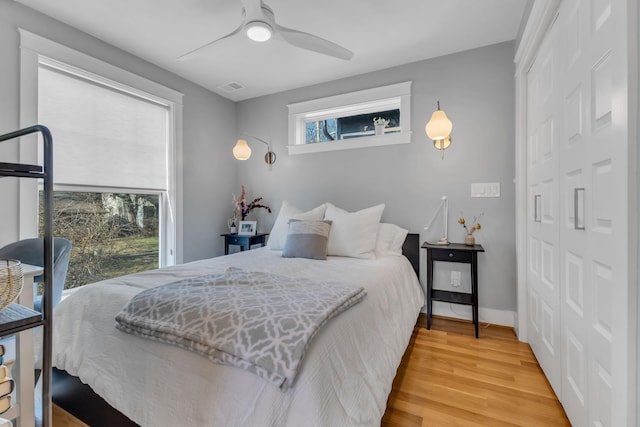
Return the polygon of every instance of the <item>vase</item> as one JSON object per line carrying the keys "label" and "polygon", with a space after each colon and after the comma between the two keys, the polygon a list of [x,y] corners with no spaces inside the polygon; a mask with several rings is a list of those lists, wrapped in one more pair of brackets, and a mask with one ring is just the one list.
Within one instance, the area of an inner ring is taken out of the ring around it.
{"label": "vase", "polygon": [[229,228],[230,234],[236,234],[237,232],[237,228],[234,226],[233,226]]}
{"label": "vase", "polygon": [[384,135],[384,128],[385,130],[386,125],[375,125],[375,135]]}
{"label": "vase", "polygon": [[465,238],[465,245],[471,246],[475,245],[475,237],[471,234],[467,234]]}

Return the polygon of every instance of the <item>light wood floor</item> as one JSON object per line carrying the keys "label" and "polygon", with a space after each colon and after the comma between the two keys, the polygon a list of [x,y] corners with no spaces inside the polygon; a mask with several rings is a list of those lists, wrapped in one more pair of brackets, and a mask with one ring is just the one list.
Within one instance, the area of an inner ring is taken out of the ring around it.
{"label": "light wood floor", "polygon": [[[393,427],[504,426],[570,426],[563,410],[540,368],[528,345],[518,341],[512,329],[495,326],[480,330],[480,339],[474,339],[472,323],[434,318],[431,331],[426,330],[424,320],[421,316],[397,374],[382,423],[383,427]],[[86,425],[54,405],[53,412],[53,427],[86,427]]]}
{"label": "light wood floor", "polygon": [[480,330],[480,338],[475,340],[472,323],[437,318],[433,318],[431,331],[425,328],[425,318],[421,316],[397,374],[382,423],[384,427],[439,426],[570,426],[563,409],[538,364],[528,344],[519,342],[511,328],[492,326]]}

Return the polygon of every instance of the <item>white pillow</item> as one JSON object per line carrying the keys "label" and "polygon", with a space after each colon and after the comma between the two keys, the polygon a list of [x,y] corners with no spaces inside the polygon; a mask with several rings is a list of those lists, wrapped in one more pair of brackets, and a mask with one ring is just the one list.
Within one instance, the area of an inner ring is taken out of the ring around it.
{"label": "white pillow", "polygon": [[389,256],[402,256],[402,248],[408,232],[409,231],[394,224],[386,223],[379,223],[375,252],[376,257]]}
{"label": "white pillow", "polygon": [[283,250],[287,238],[288,228],[288,223],[290,219],[309,220],[322,220],[327,206],[324,204],[317,207],[307,212],[303,212],[298,208],[284,200],[282,204],[269,236],[267,244],[267,248],[274,250]]}
{"label": "white pillow", "polygon": [[327,248],[327,255],[369,259],[375,258],[375,250],[378,227],[385,205],[381,204],[376,206],[351,213],[336,207],[328,202],[324,219],[332,221],[332,225]]}

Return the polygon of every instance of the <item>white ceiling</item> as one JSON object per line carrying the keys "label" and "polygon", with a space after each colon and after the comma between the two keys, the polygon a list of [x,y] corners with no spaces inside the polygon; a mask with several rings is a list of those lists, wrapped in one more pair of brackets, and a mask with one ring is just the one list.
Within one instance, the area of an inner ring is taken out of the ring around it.
{"label": "white ceiling", "polygon": [[[515,39],[527,0],[265,0],[274,11],[276,22],[280,25],[313,34],[348,48],[356,54],[349,62],[294,47],[276,38],[264,43],[251,42],[241,33],[208,50],[207,54],[190,60],[176,61],[176,57],[232,32],[241,22],[242,4],[239,0],[15,0],[94,36],[198,84],[232,100],[237,101],[350,76],[492,44]],[[245,88],[229,93],[218,87],[231,82],[240,83]]]}

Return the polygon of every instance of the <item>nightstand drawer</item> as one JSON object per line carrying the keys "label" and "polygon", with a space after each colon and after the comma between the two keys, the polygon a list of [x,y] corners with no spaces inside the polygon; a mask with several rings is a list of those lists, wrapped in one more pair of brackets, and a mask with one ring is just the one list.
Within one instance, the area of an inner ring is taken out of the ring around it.
{"label": "nightstand drawer", "polygon": [[236,236],[228,236],[227,239],[227,244],[234,245],[240,245],[246,242],[247,242],[248,238],[243,236],[244,237]]}
{"label": "nightstand drawer", "polygon": [[433,260],[436,261],[460,262],[467,263],[471,263],[472,259],[472,252],[462,252],[464,251],[446,249],[432,249],[431,251]]}

